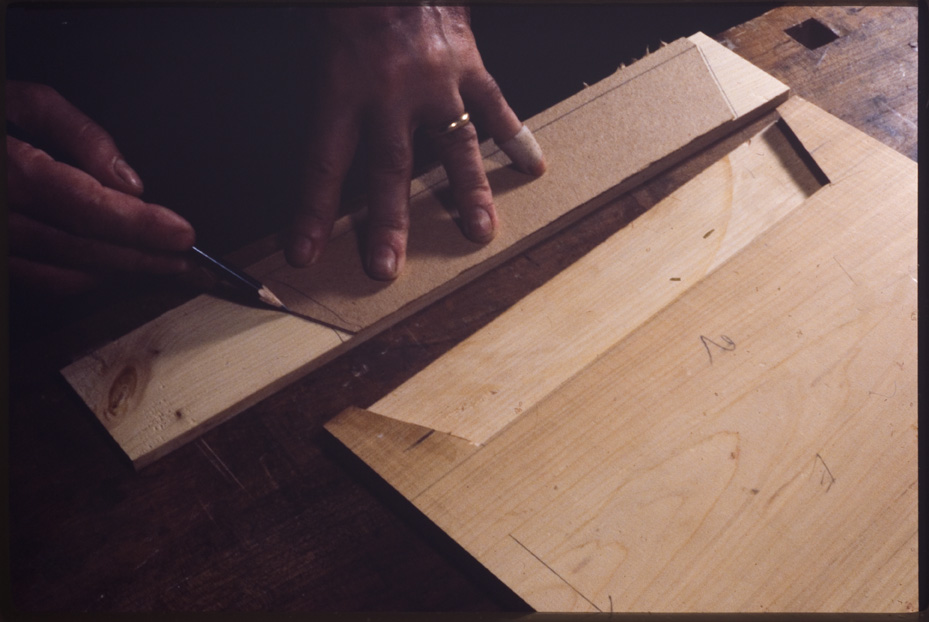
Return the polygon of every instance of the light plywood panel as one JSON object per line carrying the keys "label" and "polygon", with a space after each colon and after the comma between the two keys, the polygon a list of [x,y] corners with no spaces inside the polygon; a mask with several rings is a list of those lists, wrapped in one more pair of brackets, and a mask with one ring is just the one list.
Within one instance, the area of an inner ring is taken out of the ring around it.
{"label": "light plywood panel", "polygon": [[[915,163],[796,97],[778,109],[831,181],[680,295],[453,465],[416,465],[425,481],[410,498],[424,513],[535,608],[548,610],[683,611],[851,611],[898,612],[915,610],[918,589],[917,450],[917,204]],[[358,453],[390,482],[395,476],[390,450],[382,447],[378,457]],[[534,576],[507,555],[515,543],[545,566]],[[337,419],[328,427],[357,453],[363,440],[340,433]],[[539,590],[553,573],[572,589]],[[619,309],[629,303],[624,290],[606,287]],[[512,380],[527,388],[539,380],[537,372]],[[583,285],[597,289],[599,275],[587,273]],[[436,433],[437,443],[462,443],[461,439]],[[539,311],[526,322],[547,323],[546,312]],[[434,365],[462,355],[454,349]],[[651,269],[666,273],[665,264],[657,260]],[[616,235],[603,245],[628,241]],[[385,416],[364,412],[371,422]]]}
{"label": "light plywood panel", "polygon": [[[547,175],[534,181],[510,168],[500,152],[485,146],[486,163],[504,225],[496,241],[482,248],[465,240],[440,200],[445,182],[442,172],[434,172],[414,182],[413,246],[405,275],[392,285],[371,281],[361,272],[354,231],[345,221],[320,266],[307,270],[291,269],[279,253],[250,268],[291,306],[346,329],[332,329],[267,310],[247,308],[206,296],[197,298],[63,369],[64,376],[137,466],[147,464],[417,310],[638,183],[776,105],[788,95],[786,87],[707,39],[681,40],[662,49],[528,122],[545,148],[550,166]],[[743,107],[739,88],[750,88],[761,96]]]}
{"label": "light plywood panel", "polygon": [[[370,407],[373,412],[482,443],[680,295],[804,201],[819,188],[819,184],[785,134],[790,134],[784,123],[775,123],[751,138],[595,250],[457,347],[450,353]],[[522,378],[534,378],[532,383],[521,382]]]}

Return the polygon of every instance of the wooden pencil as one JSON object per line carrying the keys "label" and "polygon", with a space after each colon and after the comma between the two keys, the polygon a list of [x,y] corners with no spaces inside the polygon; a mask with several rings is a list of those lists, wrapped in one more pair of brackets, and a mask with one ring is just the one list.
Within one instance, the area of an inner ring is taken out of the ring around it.
{"label": "wooden pencil", "polygon": [[229,284],[246,294],[256,296],[258,300],[268,305],[282,310],[289,311],[282,301],[268,288],[259,281],[244,272],[217,259],[194,245],[191,250],[205,265],[211,269]]}

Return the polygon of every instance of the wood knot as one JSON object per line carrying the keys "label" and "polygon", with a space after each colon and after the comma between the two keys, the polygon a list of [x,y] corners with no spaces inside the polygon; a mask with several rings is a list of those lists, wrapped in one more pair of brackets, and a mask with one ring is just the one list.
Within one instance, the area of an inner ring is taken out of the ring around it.
{"label": "wood knot", "polygon": [[109,393],[106,411],[105,413],[108,420],[116,420],[124,416],[128,411],[131,399],[136,392],[138,385],[138,373],[134,367],[128,366],[119,373],[111,386]]}

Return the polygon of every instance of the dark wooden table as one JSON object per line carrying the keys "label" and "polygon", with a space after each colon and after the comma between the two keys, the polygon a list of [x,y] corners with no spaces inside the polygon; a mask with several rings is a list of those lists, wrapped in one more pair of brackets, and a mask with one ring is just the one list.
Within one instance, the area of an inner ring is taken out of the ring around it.
{"label": "dark wooden table", "polygon": [[[367,407],[649,207],[625,198],[607,206],[143,470],[137,473],[57,373],[68,362],[181,302],[193,292],[168,282],[149,282],[46,309],[14,299],[10,331],[8,444],[9,456],[9,576],[4,581],[4,612],[76,611],[476,611],[527,610],[526,605],[425,520],[327,435],[321,425],[348,405]],[[917,158],[917,11],[915,5],[892,7],[782,7],[721,32],[681,14],[679,28],[701,29],[790,85],[797,93],[910,157]],[[529,115],[532,101],[545,108],[596,77],[564,69],[567,79],[540,95],[531,92],[546,80],[522,78],[528,59],[507,52],[508,40],[497,38],[483,48],[485,59],[522,116]],[[540,38],[537,9],[503,6],[489,21]],[[585,27],[601,27],[604,40],[623,23],[622,7],[608,7],[612,25],[599,16]],[[590,45],[583,26],[559,25],[572,46]],[[486,17],[474,15],[479,42],[492,28]],[[554,83],[560,70],[554,56],[544,63]],[[601,74],[632,58],[613,57]],[[820,24],[807,23],[791,36],[784,31],[812,19]],[[667,176],[649,183],[660,189]],[[260,245],[240,257],[265,251]]]}

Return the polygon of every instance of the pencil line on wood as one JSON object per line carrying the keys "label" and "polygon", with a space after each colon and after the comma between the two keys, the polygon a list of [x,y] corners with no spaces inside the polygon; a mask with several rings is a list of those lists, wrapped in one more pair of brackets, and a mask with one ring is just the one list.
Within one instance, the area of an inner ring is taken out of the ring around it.
{"label": "pencil line on wood", "polygon": [[592,601],[588,598],[551,567],[537,555],[517,539],[512,534],[508,534],[517,544],[525,550],[567,585],[592,606],[597,609],[597,611],[602,613],[602,610]]}

